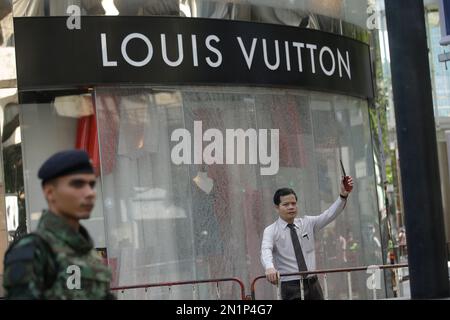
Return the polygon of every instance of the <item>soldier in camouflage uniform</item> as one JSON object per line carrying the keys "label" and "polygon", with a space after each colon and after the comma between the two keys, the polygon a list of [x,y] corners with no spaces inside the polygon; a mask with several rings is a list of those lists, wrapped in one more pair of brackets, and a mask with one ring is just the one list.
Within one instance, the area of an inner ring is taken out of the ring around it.
{"label": "soldier in camouflage uniform", "polygon": [[70,150],[56,153],[46,161],[40,169],[38,175],[42,180],[42,186],[49,210],[44,210],[36,231],[13,243],[5,254],[4,265],[4,286],[6,290],[8,299],[110,299],[114,298],[109,289],[111,273],[108,267],[104,265],[94,249],[92,240],[87,231],[78,221],[82,219],[88,219],[93,208],[96,196],[95,187],[96,181],[94,171],[86,152],[78,150]]}

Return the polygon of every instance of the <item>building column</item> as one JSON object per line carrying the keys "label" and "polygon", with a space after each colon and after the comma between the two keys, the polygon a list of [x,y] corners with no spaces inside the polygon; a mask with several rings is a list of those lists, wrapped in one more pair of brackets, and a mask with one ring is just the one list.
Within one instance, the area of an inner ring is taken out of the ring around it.
{"label": "building column", "polygon": [[449,284],[442,203],[437,152],[437,147],[427,42],[426,35],[424,5],[422,0],[385,0],[385,6],[390,48],[392,79],[401,174],[404,203],[411,293],[413,299],[441,298],[449,296]]}

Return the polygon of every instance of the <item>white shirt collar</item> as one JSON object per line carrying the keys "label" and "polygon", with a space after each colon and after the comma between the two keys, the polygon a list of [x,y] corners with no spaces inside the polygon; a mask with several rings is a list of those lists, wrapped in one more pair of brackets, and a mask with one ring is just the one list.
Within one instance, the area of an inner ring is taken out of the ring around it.
{"label": "white shirt collar", "polygon": [[[278,219],[278,223],[280,227],[284,230],[288,226],[288,222],[287,222],[280,217]],[[297,229],[301,227],[300,219],[302,218],[295,218],[293,223]]]}

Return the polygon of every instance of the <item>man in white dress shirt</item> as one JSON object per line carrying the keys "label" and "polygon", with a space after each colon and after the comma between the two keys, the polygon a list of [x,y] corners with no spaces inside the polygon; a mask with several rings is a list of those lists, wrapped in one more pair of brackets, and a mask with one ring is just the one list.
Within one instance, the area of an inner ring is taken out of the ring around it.
{"label": "man in white dress shirt", "polygon": [[[297,196],[293,190],[288,188],[283,188],[276,191],[274,197],[274,202],[279,218],[272,224],[265,228],[261,248],[261,261],[265,270],[267,280],[273,284],[277,283],[279,279],[279,274],[296,273],[300,271],[309,271],[316,270],[315,242],[315,234],[335,219],[343,210],[346,204],[347,198],[353,187],[352,177],[346,176],[341,183],[340,197],[326,210],[318,216],[307,216],[296,218],[298,213],[297,204]],[[300,281],[300,275],[281,277],[281,296],[283,300],[293,300],[301,298]],[[317,276],[309,275],[303,280],[304,298],[308,300],[323,299],[323,294]]]}

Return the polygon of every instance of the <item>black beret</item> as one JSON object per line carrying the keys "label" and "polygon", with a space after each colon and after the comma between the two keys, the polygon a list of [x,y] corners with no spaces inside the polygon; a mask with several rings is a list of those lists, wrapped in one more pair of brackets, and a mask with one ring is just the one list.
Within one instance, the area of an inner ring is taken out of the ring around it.
{"label": "black beret", "polygon": [[40,168],[38,172],[38,176],[42,181],[42,185],[46,182],[55,178],[67,175],[81,173],[95,173],[89,157],[88,153],[82,150],[66,150],[57,153],[53,155],[44,162]]}

